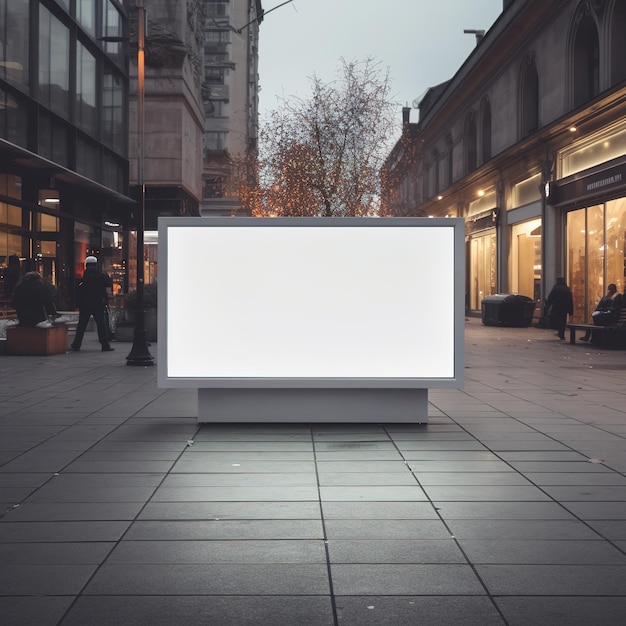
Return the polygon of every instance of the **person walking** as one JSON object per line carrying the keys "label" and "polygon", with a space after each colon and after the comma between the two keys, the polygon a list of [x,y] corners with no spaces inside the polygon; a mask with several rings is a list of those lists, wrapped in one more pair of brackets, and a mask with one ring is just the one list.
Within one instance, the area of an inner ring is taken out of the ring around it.
{"label": "person walking", "polygon": [[110,346],[105,317],[105,312],[108,301],[107,287],[111,284],[109,278],[103,273],[98,270],[96,257],[88,256],[85,261],[85,268],[83,279],[78,283],[77,295],[79,314],[79,319],[74,340],[70,346],[73,351],[80,350],[85,330],[90,318],[94,318],[102,351],[111,351],[115,349]]}
{"label": "person walking", "polygon": [[546,309],[553,321],[558,335],[561,340],[565,339],[565,329],[567,321],[567,316],[573,314],[573,299],[571,290],[567,285],[564,277],[558,277],[555,285],[548,296],[546,303]]}

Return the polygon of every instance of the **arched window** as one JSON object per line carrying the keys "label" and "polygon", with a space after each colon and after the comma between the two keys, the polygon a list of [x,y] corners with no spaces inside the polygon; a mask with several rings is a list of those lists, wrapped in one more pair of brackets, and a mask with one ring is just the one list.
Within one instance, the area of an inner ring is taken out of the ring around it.
{"label": "arched window", "polygon": [[521,86],[521,134],[522,138],[526,137],[539,129],[539,79],[533,55],[528,54],[526,58],[522,69]]}
{"label": "arched window", "polygon": [[626,4],[622,1],[615,4],[611,21],[611,85],[617,85],[626,79],[626,38],[623,36],[626,31]]}
{"label": "arched window", "polygon": [[465,122],[464,143],[465,149],[466,171],[468,173],[476,169],[477,165],[477,133],[475,116],[473,111],[468,113]]}
{"label": "arched window", "polygon": [[491,130],[491,108],[489,99],[485,97],[482,102],[481,107],[481,162],[484,163],[490,160],[492,155],[492,150],[491,141],[492,137]]}
{"label": "arched window", "polygon": [[581,106],[598,95],[599,91],[599,39],[596,24],[591,14],[587,3],[581,3],[575,18],[576,26],[573,47],[573,100],[574,108]]}
{"label": "arched window", "polygon": [[453,181],[453,143],[451,135],[448,135],[446,141],[446,159],[447,163],[446,172],[446,182],[447,186],[452,185]]}

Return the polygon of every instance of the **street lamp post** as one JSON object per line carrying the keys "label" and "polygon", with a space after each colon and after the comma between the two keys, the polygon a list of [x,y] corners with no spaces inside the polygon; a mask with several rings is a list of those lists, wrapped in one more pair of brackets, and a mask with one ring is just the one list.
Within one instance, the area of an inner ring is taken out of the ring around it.
{"label": "street lamp post", "polygon": [[153,365],[154,359],[149,350],[147,342],[145,323],[144,290],[145,271],[144,266],[145,197],[144,168],[144,108],[145,86],[145,13],[144,0],[137,0],[137,101],[137,128],[138,134],[137,143],[138,147],[137,156],[137,181],[140,194],[140,198],[137,224],[136,295],[135,325],[132,348],[126,359],[128,365]]}

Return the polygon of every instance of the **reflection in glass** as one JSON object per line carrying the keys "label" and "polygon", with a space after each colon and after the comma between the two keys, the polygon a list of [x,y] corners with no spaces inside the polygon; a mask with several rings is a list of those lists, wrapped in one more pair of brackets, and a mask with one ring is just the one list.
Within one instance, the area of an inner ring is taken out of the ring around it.
{"label": "reflection in glass", "polygon": [[29,62],[28,47],[29,39],[25,34],[29,32],[29,0],[0,0],[0,78],[24,85],[28,85],[29,73]]}
{"label": "reflection in glass", "polygon": [[96,58],[78,41],[76,51],[77,62],[76,83],[76,122],[78,126],[87,131],[95,132],[97,128],[96,105]]}
{"label": "reflection in glass", "polygon": [[44,7],[40,5],[39,74],[39,97],[41,101],[57,112],[67,117],[69,113],[69,30]]}
{"label": "reflection in glass", "polygon": [[102,131],[103,141],[115,148],[118,152],[123,154],[125,145],[124,122],[123,86],[121,77],[117,74],[108,72],[103,75],[102,110]]}

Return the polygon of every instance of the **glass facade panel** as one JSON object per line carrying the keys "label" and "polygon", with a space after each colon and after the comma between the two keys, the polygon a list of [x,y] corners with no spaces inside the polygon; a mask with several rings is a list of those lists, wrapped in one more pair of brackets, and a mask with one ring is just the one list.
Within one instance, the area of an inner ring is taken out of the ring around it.
{"label": "glass facade panel", "polygon": [[63,116],[68,117],[69,107],[69,30],[44,7],[40,5],[39,74],[39,97],[42,102]]}
{"label": "glass facade panel", "polygon": [[68,135],[66,127],[51,116],[41,113],[39,121],[38,153],[42,156],[54,162],[65,166],[69,166],[68,145]]}
{"label": "glass facade panel", "polygon": [[24,34],[29,32],[29,0],[0,0],[0,78],[23,85],[29,85],[29,39]]}
{"label": "glass facade panel", "polygon": [[124,109],[124,93],[122,79],[118,74],[108,72],[103,75],[102,110],[102,135],[103,141],[115,149],[121,154],[125,154]]}
{"label": "glass facade panel", "polygon": [[79,137],[76,142],[76,171],[81,174],[96,181],[101,181],[100,160],[100,154],[95,145],[88,141]]}
{"label": "glass facade panel", "polygon": [[78,41],[76,49],[76,124],[84,130],[95,133],[97,129],[96,88],[96,58]]}
{"label": "glass facade panel", "polygon": [[[109,38],[121,38],[123,34],[122,18],[119,12],[110,0],[106,0],[103,4],[103,36]],[[121,64],[123,59],[123,42],[103,42],[103,48],[105,52],[111,56],[116,63]]]}
{"label": "glass facade panel", "polygon": [[76,19],[86,31],[95,36],[96,1],[92,0],[76,0]]}
{"label": "glass facade panel", "polygon": [[23,102],[4,90],[0,89],[0,136],[4,138],[8,141],[23,147],[28,147],[27,125],[27,107]]}

